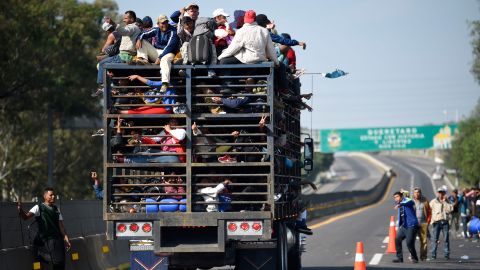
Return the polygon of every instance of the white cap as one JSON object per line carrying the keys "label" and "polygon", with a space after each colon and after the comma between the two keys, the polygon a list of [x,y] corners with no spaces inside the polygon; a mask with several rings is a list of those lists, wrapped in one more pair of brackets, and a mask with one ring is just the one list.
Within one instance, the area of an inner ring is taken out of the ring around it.
{"label": "white cap", "polygon": [[223,8],[219,8],[215,10],[214,9],[213,16],[214,17],[218,17],[216,16],[222,15],[226,17],[229,17],[229,14],[225,12]]}

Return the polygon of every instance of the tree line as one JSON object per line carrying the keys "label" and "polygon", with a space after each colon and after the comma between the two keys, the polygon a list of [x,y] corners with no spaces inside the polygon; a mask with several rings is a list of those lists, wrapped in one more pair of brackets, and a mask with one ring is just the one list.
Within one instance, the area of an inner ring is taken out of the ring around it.
{"label": "tree line", "polygon": [[13,200],[17,198],[27,201],[38,195],[47,182],[47,120],[49,110],[52,116],[54,145],[54,159],[53,176],[56,189],[65,198],[93,198],[87,172],[94,168],[102,168],[102,141],[91,138],[92,129],[73,129],[69,123],[79,116],[93,121],[100,118],[101,108],[98,99],[92,99],[90,95],[95,86],[96,61],[95,57],[105,37],[99,26],[104,14],[116,14],[118,7],[114,1],[105,0],[89,3],[72,0],[2,0],[0,4],[0,33],[3,38],[0,44],[0,181],[0,200]]}
{"label": "tree line", "polygon": [[[479,186],[480,182],[480,99],[468,118],[459,122],[459,132],[452,144],[452,148],[447,156],[447,162],[450,167],[457,169],[457,173],[461,178],[463,183],[470,186]],[[471,70],[472,74],[477,82],[480,83],[480,21],[479,20],[471,22],[472,48],[474,59]]]}

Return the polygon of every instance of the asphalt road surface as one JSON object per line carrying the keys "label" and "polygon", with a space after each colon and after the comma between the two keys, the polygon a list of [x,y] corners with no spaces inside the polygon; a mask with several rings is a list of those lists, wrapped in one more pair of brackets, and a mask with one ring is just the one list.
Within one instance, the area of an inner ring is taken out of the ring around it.
{"label": "asphalt road surface", "polygon": [[367,190],[371,188],[379,182],[383,174],[384,173],[360,156],[336,155],[334,164],[332,166],[333,171],[336,173],[339,180],[321,185],[319,187],[318,193],[324,193],[357,190]]}
{"label": "asphalt road surface", "polygon": [[[395,216],[397,211],[393,209],[393,200],[390,195],[401,188],[410,190],[414,187],[421,187],[428,199],[434,198],[434,189],[431,184],[440,185],[444,183],[433,183],[429,176],[434,164],[422,159],[412,158],[404,156],[374,156],[381,161],[390,166],[398,173],[391,190],[387,190],[388,195],[387,199],[376,204],[349,212],[340,214],[336,216],[310,222],[310,226],[314,227],[314,235],[307,238],[307,251],[302,255],[302,262],[305,270],[352,269],[354,265],[355,247],[357,241],[363,241],[365,248],[365,260],[367,264],[367,269],[480,269],[480,244],[467,241],[455,236],[457,234],[451,232],[451,252],[449,261],[441,259],[431,262],[422,262],[415,264],[408,261],[408,251],[404,243],[404,253],[405,263],[395,264],[390,262],[395,258],[395,254],[385,254],[387,244],[384,243],[388,234],[390,216]],[[443,247],[441,242],[436,258],[443,258]],[[417,252],[419,251],[417,240]]]}

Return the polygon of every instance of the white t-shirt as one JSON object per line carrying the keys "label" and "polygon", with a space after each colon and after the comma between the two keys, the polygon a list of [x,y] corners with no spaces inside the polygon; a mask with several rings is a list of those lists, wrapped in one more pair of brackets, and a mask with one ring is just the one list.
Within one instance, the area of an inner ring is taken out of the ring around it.
{"label": "white t-shirt", "polygon": [[[36,205],[30,209],[29,212],[34,214],[36,217],[40,216],[40,210],[38,205]],[[60,209],[58,209],[59,213],[60,213],[59,216],[59,220],[63,221],[63,219],[62,215],[60,211]],[[51,209],[51,207],[45,204],[43,205]]]}

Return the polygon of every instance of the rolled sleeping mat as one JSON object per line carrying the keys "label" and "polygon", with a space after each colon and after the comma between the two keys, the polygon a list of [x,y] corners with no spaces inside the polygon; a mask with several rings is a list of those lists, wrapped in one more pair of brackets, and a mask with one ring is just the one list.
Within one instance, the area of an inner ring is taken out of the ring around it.
{"label": "rolled sleeping mat", "polygon": [[178,201],[177,199],[169,198],[165,198],[167,199],[163,199],[159,202],[171,203],[173,204],[160,204],[160,206],[159,207],[161,212],[175,212],[179,210],[179,206],[178,204],[174,204],[172,203],[177,203]]}
{"label": "rolled sleeping mat", "polygon": [[[159,208],[157,204],[146,204],[146,213],[155,213],[159,211]],[[146,198],[146,202],[148,203],[149,202],[156,202],[156,200],[150,198]]]}
{"label": "rolled sleeping mat", "polygon": [[[187,208],[186,204],[180,204],[179,206],[179,210],[182,212],[186,212],[186,208]],[[180,202],[182,202],[186,203],[187,199],[181,199]]]}
{"label": "rolled sleeping mat", "polygon": [[480,233],[480,219],[476,217],[473,217],[471,221],[469,222],[467,226],[468,226],[468,231],[469,231],[471,235],[478,234]]}

